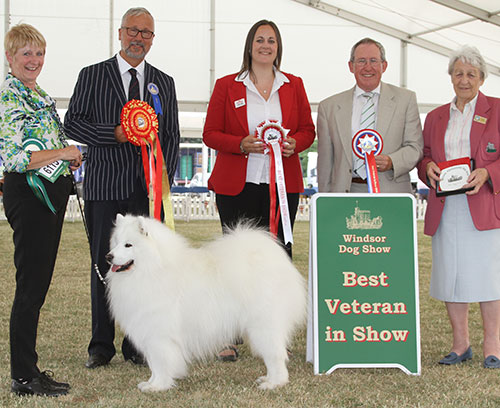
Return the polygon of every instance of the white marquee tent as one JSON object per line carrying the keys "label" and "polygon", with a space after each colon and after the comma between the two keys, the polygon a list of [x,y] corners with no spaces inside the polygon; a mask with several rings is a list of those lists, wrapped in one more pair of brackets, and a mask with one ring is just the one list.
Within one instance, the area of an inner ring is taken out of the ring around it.
{"label": "white marquee tent", "polygon": [[175,78],[178,97],[183,111],[204,111],[214,79],[239,69],[246,34],[253,23],[263,18],[274,20],[282,33],[284,48],[282,69],[303,77],[310,101],[314,105],[329,95],[351,87],[354,79],[347,68],[350,47],[360,38],[370,36],[382,42],[386,48],[389,65],[383,80],[415,90],[423,111],[434,105],[448,102],[453,94],[447,72],[447,53],[462,44],[476,45],[489,63],[490,75],[481,89],[487,94],[500,96],[500,1],[494,0],[251,0],[145,0],[141,2],[126,0],[0,0],[0,6],[3,11],[3,32],[11,25],[23,22],[33,24],[43,32],[48,42],[46,64],[38,82],[59,100],[62,107],[71,94],[79,71],[82,67],[109,57],[119,49],[117,30],[123,13],[130,7],[141,5],[149,9],[156,18],[156,38],[147,60]]}
{"label": "white marquee tent", "polygon": [[[282,69],[303,78],[314,111],[322,99],[353,86],[354,80],[347,65],[351,46],[359,39],[369,36],[383,43],[386,49],[389,66],[383,77],[384,81],[407,87],[416,91],[421,114],[452,99],[453,93],[447,69],[447,55],[461,44],[470,44],[479,48],[488,63],[490,74],[482,88],[486,95],[500,96],[500,0],[232,0],[144,0],[140,2],[128,0],[0,0],[0,9],[3,13],[1,32],[5,32],[9,26],[22,22],[33,24],[44,34],[48,42],[45,66],[38,82],[58,101],[58,107],[65,109],[81,68],[112,56],[119,50],[118,31],[123,13],[130,7],[143,6],[150,10],[156,21],[154,45],[147,57],[148,61],[174,77],[180,106],[182,137],[199,137],[206,108],[215,79],[239,70],[246,34],[253,23],[264,18],[276,21],[282,35],[284,48]],[[4,64],[4,75],[9,68]]]}
{"label": "white marquee tent", "polygon": [[263,18],[274,20],[281,30],[284,46],[282,69],[303,77],[310,101],[314,105],[327,96],[353,86],[353,78],[347,67],[350,47],[360,38],[370,36],[382,42],[386,48],[389,65],[383,80],[415,90],[424,113],[431,106],[448,102],[453,94],[447,71],[447,53],[462,44],[471,44],[478,47],[489,63],[490,75],[481,89],[487,94],[500,96],[500,1],[496,0],[249,0],[145,0],[141,2],[126,0],[0,0],[0,6],[3,11],[3,32],[11,25],[21,22],[33,24],[43,32],[48,42],[46,64],[38,82],[63,105],[65,100],[70,97],[79,71],[82,67],[107,58],[119,49],[117,32],[121,17],[128,8],[139,5],[147,7],[156,18],[156,38],[147,60],[175,78],[178,96],[183,111],[204,111],[214,79],[239,69],[246,32],[253,23]]}

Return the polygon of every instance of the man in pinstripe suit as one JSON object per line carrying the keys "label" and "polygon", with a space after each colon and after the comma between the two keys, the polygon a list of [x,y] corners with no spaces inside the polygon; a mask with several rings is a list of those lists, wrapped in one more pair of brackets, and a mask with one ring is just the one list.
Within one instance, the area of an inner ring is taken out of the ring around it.
{"label": "man in pinstripe suit", "polygon": [[[89,146],[84,183],[85,213],[90,233],[92,261],[97,263],[102,274],[109,269],[104,257],[109,250],[110,233],[117,213],[148,214],[149,208],[140,149],[128,142],[120,125],[120,116],[122,108],[129,99],[142,99],[154,107],[158,114],[159,126],[158,136],[164,156],[170,183],[172,183],[178,160],[179,139],[178,112],[174,83],[172,78],[144,61],[154,39],[154,19],[145,8],[132,8],[124,14],[119,32],[121,51],[110,59],[85,68],[81,71],[65,117],[65,131],[70,138]],[[91,277],[92,320],[92,337],[88,348],[89,358],[85,367],[94,368],[108,364],[115,353],[114,340],[115,328],[106,303],[104,286],[93,271]],[[125,338],[122,345],[122,352],[125,359],[140,364],[145,361],[129,341]]]}

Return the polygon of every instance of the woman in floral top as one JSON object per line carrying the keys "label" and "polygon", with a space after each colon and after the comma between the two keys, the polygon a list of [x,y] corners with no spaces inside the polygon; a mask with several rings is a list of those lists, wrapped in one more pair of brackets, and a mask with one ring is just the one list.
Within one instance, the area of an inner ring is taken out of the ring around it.
{"label": "woman in floral top", "polygon": [[53,381],[51,371],[40,371],[37,365],[38,356],[35,349],[39,312],[44,302],[52,276],[58,248],[67,201],[72,188],[71,172],[81,165],[81,154],[77,146],[67,146],[53,100],[37,85],[36,80],[41,71],[44,61],[46,42],[40,32],[30,25],[21,24],[11,28],[5,38],[4,46],[11,71],[0,88],[0,156],[5,166],[4,194],[3,198],[5,213],[14,233],[16,280],[16,290],[10,319],[10,336],[12,391],[20,395],[28,394],[58,396],[68,393],[69,384]]}

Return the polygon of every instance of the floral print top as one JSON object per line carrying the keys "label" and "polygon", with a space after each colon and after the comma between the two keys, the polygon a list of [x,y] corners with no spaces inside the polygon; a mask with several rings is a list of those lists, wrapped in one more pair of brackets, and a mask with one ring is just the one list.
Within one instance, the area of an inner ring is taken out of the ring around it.
{"label": "floral print top", "polygon": [[9,73],[0,88],[0,155],[6,172],[25,173],[30,162],[31,152],[23,148],[24,141],[29,138],[35,138],[41,141],[47,149],[60,149],[67,146],[61,122],[57,113],[54,100],[36,84],[36,90],[29,89],[18,79]]}

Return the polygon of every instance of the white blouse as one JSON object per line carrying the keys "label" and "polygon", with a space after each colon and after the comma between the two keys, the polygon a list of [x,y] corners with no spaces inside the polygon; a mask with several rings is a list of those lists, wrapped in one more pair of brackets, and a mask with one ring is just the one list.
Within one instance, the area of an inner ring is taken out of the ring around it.
{"label": "white blouse", "polygon": [[463,157],[470,157],[470,134],[474,113],[478,95],[466,104],[462,112],[456,107],[456,96],[450,105],[450,117],[445,135],[445,152],[447,161]]}

